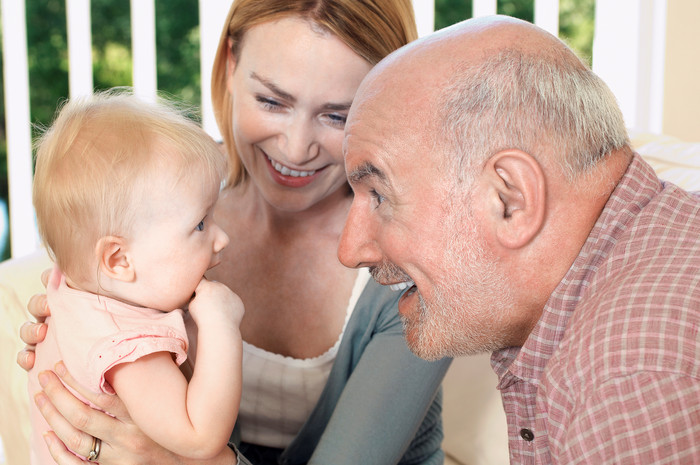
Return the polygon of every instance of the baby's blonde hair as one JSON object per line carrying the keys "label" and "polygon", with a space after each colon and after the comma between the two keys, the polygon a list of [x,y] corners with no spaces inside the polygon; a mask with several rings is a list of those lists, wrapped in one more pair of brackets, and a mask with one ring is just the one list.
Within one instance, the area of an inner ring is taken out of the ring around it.
{"label": "baby's blonde hair", "polygon": [[149,179],[163,174],[163,168],[175,169],[176,176],[200,175],[220,184],[226,174],[226,159],[217,143],[172,103],[161,99],[156,103],[146,102],[124,89],[113,89],[83,98],[72,99],[64,103],[51,126],[39,138],[36,145],[36,165],[33,189],[33,199],[40,235],[53,259],[64,272],[75,279],[87,277],[97,241],[106,235],[127,236],[134,225],[135,204],[149,193]]}

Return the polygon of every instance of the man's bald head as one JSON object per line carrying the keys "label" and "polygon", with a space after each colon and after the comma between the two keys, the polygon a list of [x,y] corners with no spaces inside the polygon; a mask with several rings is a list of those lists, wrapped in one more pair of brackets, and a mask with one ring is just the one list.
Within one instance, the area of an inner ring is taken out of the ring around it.
{"label": "man's bald head", "polygon": [[350,117],[349,126],[364,109],[388,104],[381,97],[390,97],[393,111],[408,123],[424,126],[435,137],[448,140],[455,148],[454,160],[462,168],[477,165],[496,151],[506,148],[516,148],[530,153],[546,165],[557,166],[565,177],[572,180],[587,172],[609,153],[627,146],[628,140],[623,118],[614,97],[605,84],[561,40],[530,23],[506,16],[493,16],[467,20],[413,42],[390,55],[371,71],[358,90]]}

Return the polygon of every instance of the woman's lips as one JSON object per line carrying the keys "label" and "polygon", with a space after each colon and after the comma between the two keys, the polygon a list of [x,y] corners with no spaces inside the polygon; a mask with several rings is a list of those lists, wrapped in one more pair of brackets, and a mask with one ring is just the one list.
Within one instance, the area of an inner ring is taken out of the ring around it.
{"label": "woman's lips", "polygon": [[296,188],[303,187],[311,183],[319,174],[324,168],[316,170],[303,171],[301,170],[294,170],[287,167],[272,159],[263,152],[269,172],[276,183],[288,187]]}

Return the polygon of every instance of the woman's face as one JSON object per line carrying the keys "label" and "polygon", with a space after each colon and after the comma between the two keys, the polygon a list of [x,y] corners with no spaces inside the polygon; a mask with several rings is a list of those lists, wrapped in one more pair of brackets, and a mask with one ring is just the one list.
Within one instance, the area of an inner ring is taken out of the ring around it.
{"label": "woman's face", "polygon": [[360,82],[372,66],[333,35],[314,31],[309,23],[297,18],[286,18],[281,20],[257,25],[246,32],[236,57],[231,57],[227,84],[233,97],[233,133],[238,153],[249,176],[267,202],[274,207],[286,211],[304,211],[326,198],[346,183],[342,151],[343,132],[348,111]]}

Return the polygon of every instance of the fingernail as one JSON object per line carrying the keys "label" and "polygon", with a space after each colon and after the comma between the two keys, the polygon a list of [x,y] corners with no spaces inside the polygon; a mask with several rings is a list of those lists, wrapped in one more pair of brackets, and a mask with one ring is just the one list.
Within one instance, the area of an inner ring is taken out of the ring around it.
{"label": "fingernail", "polygon": [[47,385],[49,381],[48,374],[45,372],[40,372],[38,375],[38,381],[42,388],[46,386]]}
{"label": "fingernail", "polygon": [[35,403],[39,408],[43,407],[47,400],[46,396],[41,391],[34,396]]}
{"label": "fingernail", "polygon": [[63,377],[66,373],[66,368],[63,362],[61,361],[59,361],[55,366],[54,368],[56,373],[60,376]]}
{"label": "fingernail", "polygon": [[53,439],[49,432],[46,432],[42,434],[42,436],[45,442],[50,449],[51,444],[52,446]]}

